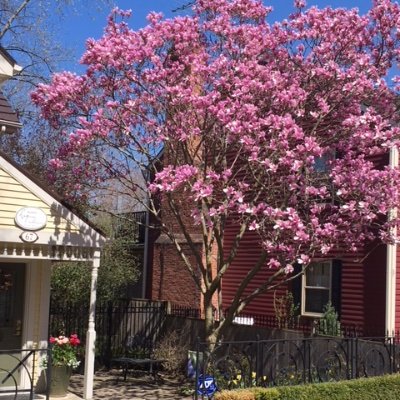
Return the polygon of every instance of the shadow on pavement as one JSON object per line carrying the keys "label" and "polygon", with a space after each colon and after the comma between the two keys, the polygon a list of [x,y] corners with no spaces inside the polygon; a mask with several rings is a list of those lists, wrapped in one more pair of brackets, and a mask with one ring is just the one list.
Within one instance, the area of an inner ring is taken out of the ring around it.
{"label": "shadow on pavement", "polygon": [[[170,378],[161,378],[155,379],[151,376],[141,373],[134,375],[132,374],[128,375],[127,380],[123,381],[121,372],[116,370],[109,371],[98,371],[95,376],[94,383],[94,393],[93,400],[107,399],[108,400],[156,400],[161,399],[188,400],[192,398],[191,396],[185,396],[179,395],[180,384],[178,379]],[[83,396],[83,375],[76,374],[72,376],[69,388],[69,391],[81,397]]]}

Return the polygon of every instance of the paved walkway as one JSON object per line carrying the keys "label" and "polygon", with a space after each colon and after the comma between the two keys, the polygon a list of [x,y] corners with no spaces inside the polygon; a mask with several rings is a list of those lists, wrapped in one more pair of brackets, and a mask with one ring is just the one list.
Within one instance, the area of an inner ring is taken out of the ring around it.
{"label": "paved walkway", "polygon": [[[169,378],[161,378],[156,380],[151,376],[140,373],[134,376],[130,374],[124,382],[120,372],[115,370],[105,372],[100,371],[96,373],[94,383],[94,400],[156,400],[160,399],[171,400],[188,400],[193,398],[190,396],[184,396],[179,394],[179,389],[183,386],[177,379]],[[83,392],[83,375],[72,375],[69,391],[74,394],[82,398]]]}

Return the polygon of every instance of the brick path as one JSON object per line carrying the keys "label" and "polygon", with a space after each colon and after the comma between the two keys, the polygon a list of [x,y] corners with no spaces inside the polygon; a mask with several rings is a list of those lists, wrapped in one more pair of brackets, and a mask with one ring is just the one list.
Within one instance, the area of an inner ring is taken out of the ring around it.
{"label": "brick path", "polygon": [[[94,400],[156,400],[160,399],[171,400],[189,400],[193,397],[179,395],[179,388],[182,386],[177,379],[169,378],[157,379],[157,381],[151,376],[140,373],[136,375],[128,375],[127,380],[123,381],[121,373],[115,370],[104,372],[101,371],[96,373],[94,383]],[[82,397],[83,391],[83,375],[72,375],[69,391],[77,396]]]}

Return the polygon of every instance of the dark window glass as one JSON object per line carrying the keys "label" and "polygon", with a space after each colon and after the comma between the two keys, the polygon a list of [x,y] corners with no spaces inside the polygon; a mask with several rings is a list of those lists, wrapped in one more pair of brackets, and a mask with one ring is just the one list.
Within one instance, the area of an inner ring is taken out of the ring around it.
{"label": "dark window glass", "polygon": [[321,289],[306,289],[305,294],[305,312],[314,313],[323,313],[323,309],[325,305],[329,302],[329,290]]}

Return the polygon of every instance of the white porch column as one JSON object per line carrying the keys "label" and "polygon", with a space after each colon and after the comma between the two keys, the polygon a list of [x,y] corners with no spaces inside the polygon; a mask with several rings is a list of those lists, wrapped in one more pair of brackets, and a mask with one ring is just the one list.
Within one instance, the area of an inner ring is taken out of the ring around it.
{"label": "white porch column", "polygon": [[92,268],[91,281],[90,307],[89,312],[88,329],[86,337],[85,369],[84,374],[84,391],[83,393],[84,399],[92,399],[93,395],[94,366],[95,358],[95,341],[96,337],[95,324],[95,318],[96,296],[97,284],[98,270],[100,263],[100,251],[96,251],[94,255]]}
{"label": "white porch column", "polygon": [[[392,245],[387,245],[386,277],[386,308],[385,323],[386,333],[390,336],[394,333],[396,321],[396,279],[397,271],[396,273],[397,243]],[[389,165],[393,168],[397,168],[399,164],[399,156],[397,148],[390,148],[390,156]],[[389,218],[397,218],[397,209],[393,209],[389,214]],[[396,234],[396,229],[393,227],[393,233]]]}

